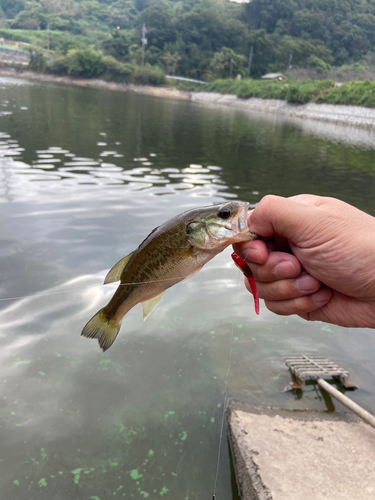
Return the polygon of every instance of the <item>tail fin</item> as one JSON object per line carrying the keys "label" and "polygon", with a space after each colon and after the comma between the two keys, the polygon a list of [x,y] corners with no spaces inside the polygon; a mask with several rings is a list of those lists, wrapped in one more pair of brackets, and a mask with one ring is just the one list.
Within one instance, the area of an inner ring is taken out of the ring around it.
{"label": "tail fin", "polygon": [[99,344],[103,351],[104,352],[112,345],[116,338],[121,326],[121,321],[120,323],[116,323],[107,316],[103,308],[96,313],[86,325],[83,329],[81,335],[82,335],[88,338],[94,338],[98,339]]}

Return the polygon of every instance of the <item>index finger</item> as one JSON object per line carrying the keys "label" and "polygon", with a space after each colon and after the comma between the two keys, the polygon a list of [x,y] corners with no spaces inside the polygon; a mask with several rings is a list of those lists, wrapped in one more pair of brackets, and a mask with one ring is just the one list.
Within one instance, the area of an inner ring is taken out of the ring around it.
{"label": "index finger", "polygon": [[239,243],[233,244],[233,250],[241,257],[248,262],[250,261],[259,264],[263,264],[267,261],[269,251],[266,242],[259,240],[252,240]]}
{"label": "index finger", "polygon": [[250,215],[249,230],[263,237],[270,238],[276,234],[281,236],[296,243],[301,239],[305,239],[308,233],[318,230],[322,215],[318,197],[310,195],[301,195],[291,198],[286,198],[270,195],[266,195],[259,203]]}

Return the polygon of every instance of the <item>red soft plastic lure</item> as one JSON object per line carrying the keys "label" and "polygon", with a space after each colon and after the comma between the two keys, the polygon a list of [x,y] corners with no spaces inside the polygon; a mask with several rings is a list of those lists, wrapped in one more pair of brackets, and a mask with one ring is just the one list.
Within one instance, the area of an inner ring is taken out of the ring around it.
{"label": "red soft plastic lure", "polygon": [[242,258],[237,254],[234,251],[231,255],[233,260],[236,265],[242,272],[249,282],[252,294],[253,294],[255,306],[255,312],[259,315],[260,310],[259,301],[259,297],[254,277],[250,268]]}

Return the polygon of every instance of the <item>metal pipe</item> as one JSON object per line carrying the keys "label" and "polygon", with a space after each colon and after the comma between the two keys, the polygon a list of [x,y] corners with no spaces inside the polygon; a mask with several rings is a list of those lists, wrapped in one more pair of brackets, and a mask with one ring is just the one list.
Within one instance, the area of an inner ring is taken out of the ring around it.
{"label": "metal pipe", "polygon": [[317,381],[321,388],[325,390],[332,396],[345,406],[352,411],[370,425],[375,428],[375,417],[335,388],[331,385],[321,378],[318,378]]}

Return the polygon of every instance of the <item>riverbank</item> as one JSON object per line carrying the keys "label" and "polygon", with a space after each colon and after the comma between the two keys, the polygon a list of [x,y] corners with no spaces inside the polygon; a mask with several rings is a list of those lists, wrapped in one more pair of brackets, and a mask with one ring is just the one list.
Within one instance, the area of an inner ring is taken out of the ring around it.
{"label": "riverbank", "polygon": [[189,100],[199,103],[206,103],[218,105],[223,105],[244,110],[254,111],[304,120],[306,119],[317,120],[330,123],[370,129],[375,129],[375,109],[359,106],[353,106],[309,103],[305,104],[294,104],[278,99],[264,99],[255,97],[241,98],[233,94],[224,94],[212,92],[191,92],[170,87],[157,87],[111,82],[99,79],[86,79],[51,75],[29,71],[19,71],[9,68],[0,68],[0,76],[30,79],[47,82],[67,84],[90,88],[117,91],[126,91],[159,97]]}
{"label": "riverbank", "polygon": [[26,70],[17,70],[9,68],[0,67],[0,77],[7,77],[29,79],[45,82],[72,85],[89,88],[93,88],[105,90],[118,91],[124,91],[131,92],[159,97],[174,98],[186,100],[191,99],[191,93],[172,88],[122,83],[118,83],[99,79],[92,79],[78,78],[67,76],[60,76]]}
{"label": "riverbank", "polygon": [[246,99],[240,98],[232,94],[223,94],[207,92],[201,92],[197,93],[191,93],[191,99],[196,102],[203,102],[222,105],[255,111],[287,116],[292,118],[318,120],[335,124],[347,125],[364,128],[375,129],[375,109],[358,106],[351,106],[309,103],[305,104],[294,104],[278,99],[263,99],[254,97]]}

